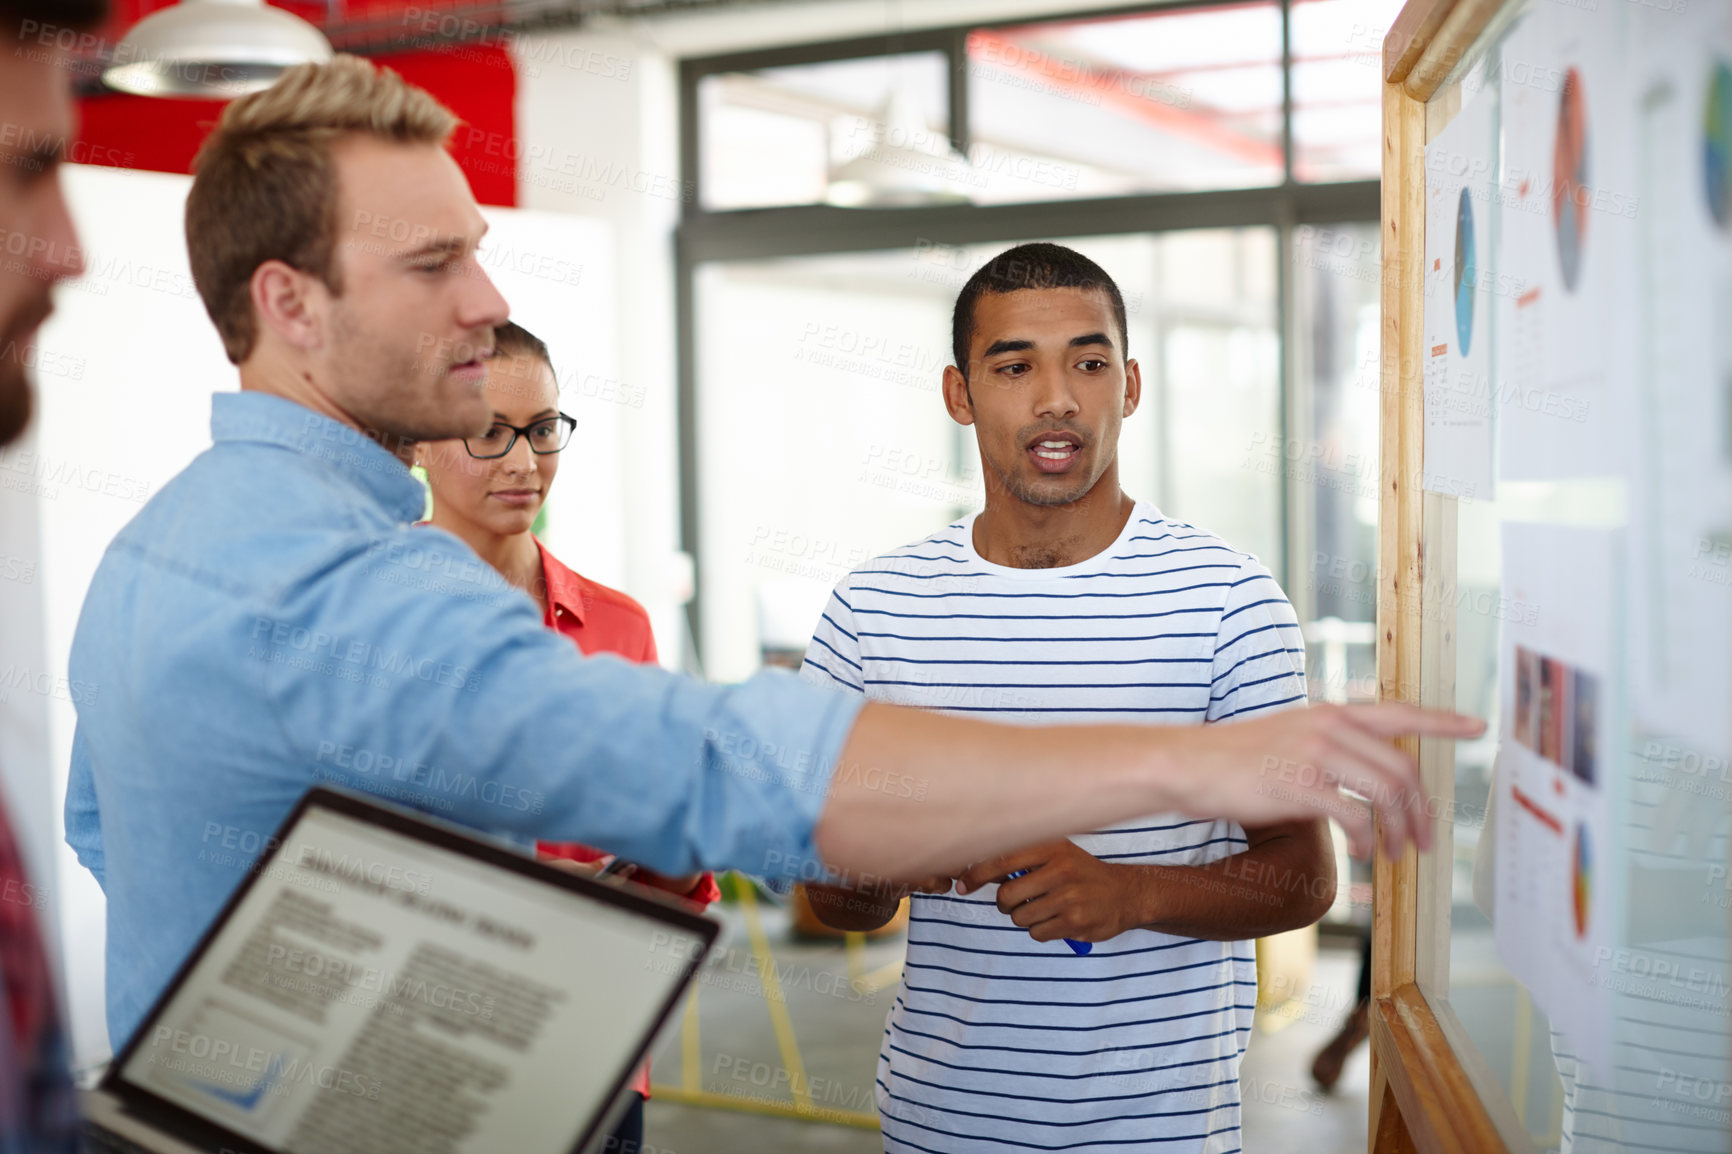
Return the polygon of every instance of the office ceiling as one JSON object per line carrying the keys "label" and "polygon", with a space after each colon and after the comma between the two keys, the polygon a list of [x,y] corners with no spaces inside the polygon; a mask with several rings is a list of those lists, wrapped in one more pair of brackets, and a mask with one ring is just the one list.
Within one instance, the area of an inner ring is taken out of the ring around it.
{"label": "office ceiling", "polygon": [[[390,52],[484,38],[505,28],[524,30],[575,25],[592,16],[648,16],[737,8],[765,7],[781,0],[268,0],[322,28],[337,50],[362,53]],[[114,0],[115,14],[106,38],[116,43],[128,28],[145,16],[172,5],[176,0]]]}

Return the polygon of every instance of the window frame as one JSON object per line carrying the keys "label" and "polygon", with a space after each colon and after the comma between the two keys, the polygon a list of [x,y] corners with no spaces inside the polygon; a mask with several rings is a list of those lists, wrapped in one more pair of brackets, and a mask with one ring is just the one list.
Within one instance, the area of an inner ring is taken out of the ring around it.
{"label": "window frame", "polygon": [[[1294,180],[1292,0],[1273,0],[1281,15],[1283,177],[1279,185],[988,205],[856,208],[819,204],[719,210],[704,207],[700,84],[718,74],[919,52],[940,52],[948,60],[948,133],[955,148],[968,150],[969,82],[966,45],[970,32],[1115,17],[1177,13],[1240,5],[1246,0],[1169,0],[948,26],[683,58],[678,69],[679,163],[684,194],[674,235],[677,419],[681,547],[693,561],[698,588],[702,588],[702,526],[697,415],[696,271],[700,264],[904,249],[918,239],[946,245],[986,244],[1024,239],[1159,233],[1202,228],[1273,227],[1277,238],[1276,294],[1280,423],[1285,437],[1305,437],[1306,407],[1295,402],[1295,383],[1304,379],[1294,358],[1302,343],[1294,339],[1293,241],[1298,227],[1380,221],[1381,179],[1306,183]],[[1312,533],[1309,512],[1290,476],[1279,481],[1283,555],[1280,578],[1302,621],[1310,617],[1310,590],[1295,559],[1307,556]],[[701,596],[686,604],[691,641],[701,666],[703,628]]]}

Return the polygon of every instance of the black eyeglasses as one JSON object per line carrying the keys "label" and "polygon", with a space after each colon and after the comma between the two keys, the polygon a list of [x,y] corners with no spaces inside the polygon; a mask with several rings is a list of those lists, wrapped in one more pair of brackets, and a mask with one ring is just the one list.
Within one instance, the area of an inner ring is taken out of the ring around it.
{"label": "black eyeglasses", "polygon": [[531,451],[539,455],[559,453],[568,443],[576,424],[576,419],[560,412],[554,417],[545,418],[521,428],[497,421],[484,435],[463,439],[469,455],[478,459],[495,459],[505,456],[511,451],[520,435],[527,437]]}

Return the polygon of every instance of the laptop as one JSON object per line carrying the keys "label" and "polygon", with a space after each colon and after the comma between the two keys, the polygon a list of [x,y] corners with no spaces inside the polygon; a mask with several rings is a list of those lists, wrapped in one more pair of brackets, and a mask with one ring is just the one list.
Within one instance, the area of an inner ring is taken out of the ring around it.
{"label": "laptop", "polygon": [[562,1154],[600,1149],[627,1105],[627,1083],[693,980],[719,925],[672,902],[555,869],[456,827],[346,792],[319,786],[302,799],[96,1088],[83,1095],[87,1148],[175,1154]]}

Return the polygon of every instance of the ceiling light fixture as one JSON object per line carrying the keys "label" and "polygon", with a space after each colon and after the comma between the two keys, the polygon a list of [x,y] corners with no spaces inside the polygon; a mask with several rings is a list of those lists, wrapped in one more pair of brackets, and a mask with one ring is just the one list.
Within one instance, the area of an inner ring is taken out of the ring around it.
{"label": "ceiling light fixture", "polygon": [[179,3],[140,20],[123,38],[102,77],[114,89],[143,96],[230,99],[267,88],[287,69],[302,63],[330,61],[333,49],[324,35],[310,23],[260,0],[183,0]]}
{"label": "ceiling light fixture", "polygon": [[[904,86],[896,86],[876,117],[864,130],[865,148],[846,161],[831,167],[825,198],[831,204],[846,207],[905,207],[968,203],[977,179],[965,157],[953,147],[946,134],[928,129],[919,106]],[[853,135],[863,135],[857,123]]]}

